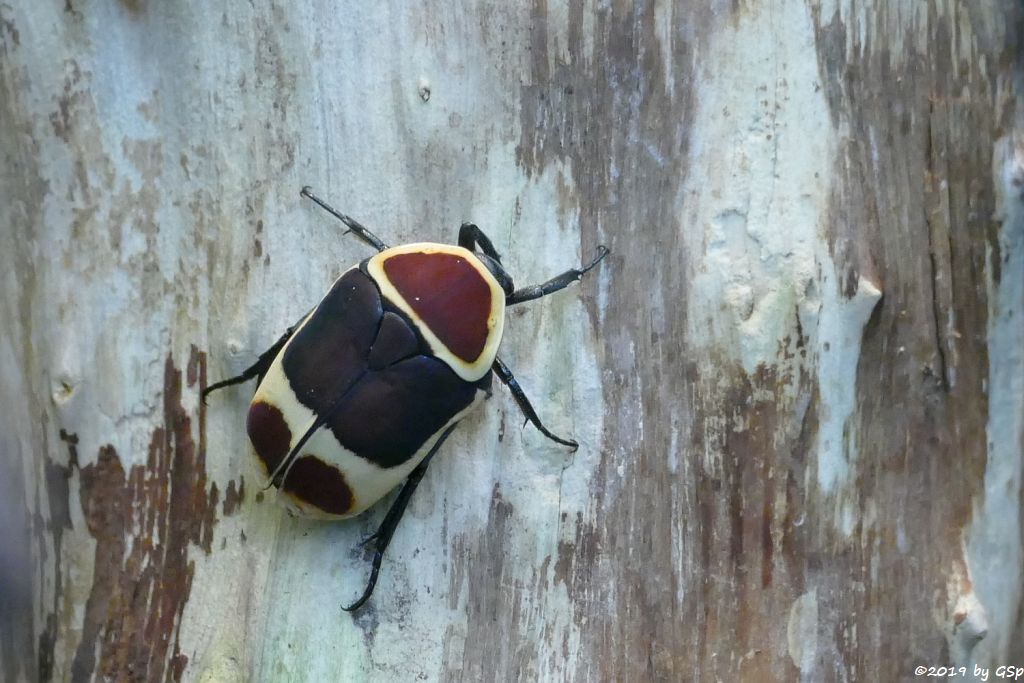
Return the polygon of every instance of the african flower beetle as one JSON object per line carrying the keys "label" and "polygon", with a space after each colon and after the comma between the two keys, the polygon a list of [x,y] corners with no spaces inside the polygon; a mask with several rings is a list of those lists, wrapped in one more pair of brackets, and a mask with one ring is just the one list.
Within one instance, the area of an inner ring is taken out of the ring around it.
{"label": "african flower beetle", "polygon": [[434,243],[416,243],[390,248],[364,226],[329,206],[306,187],[301,193],[337,218],[356,236],[379,252],[341,275],[318,305],[302,318],[240,375],[211,385],[202,392],[203,399],[214,390],[256,378],[260,381],[248,411],[247,432],[258,458],[289,507],[298,514],[323,518],[344,519],[363,512],[404,480],[404,485],[377,531],[363,543],[374,543],[375,554],[369,581],[362,596],[345,610],[352,611],[365,604],[374,589],[383,555],[411,497],[431,459],[459,421],[489,395],[493,373],[508,386],[525,417],[548,438],[575,449],[578,443],[557,437],[545,428],[509,368],[496,356],[504,325],[504,308],[561,290],[598,264],[610,252],[602,245],[589,265],[567,271],[545,283],[516,290],[489,238],[475,225],[466,222],[459,230],[458,246]]}

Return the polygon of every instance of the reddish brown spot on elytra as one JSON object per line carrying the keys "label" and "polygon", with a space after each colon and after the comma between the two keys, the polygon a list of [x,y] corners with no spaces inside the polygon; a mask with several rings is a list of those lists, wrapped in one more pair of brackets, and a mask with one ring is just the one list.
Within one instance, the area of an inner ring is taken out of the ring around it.
{"label": "reddish brown spot on elytra", "polygon": [[288,472],[284,485],[284,490],[301,500],[318,508],[328,514],[344,514],[350,510],[352,505],[352,492],[341,472],[314,455],[305,455],[296,460]]}
{"label": "reddish brown spot on elytra", "polygon": [[247,419],[247,432],[256,452],[267,468],[268,472],[272,472],[289,451],[291,439],[291,432],[279,408],[263,401],[255,401],[250,407]]}
{"label": "reddish brown spot on elytra", "polygon": [[446,347],[456,356],[467,362],[473,362],[479,357],[486,343],[490,330],[488,322],[491,313],[492,297],[490,287],[481,274],[466,258],[454,254],[417,252],[393,255],[383,262],[383,269],[389,280],[415,312]]}

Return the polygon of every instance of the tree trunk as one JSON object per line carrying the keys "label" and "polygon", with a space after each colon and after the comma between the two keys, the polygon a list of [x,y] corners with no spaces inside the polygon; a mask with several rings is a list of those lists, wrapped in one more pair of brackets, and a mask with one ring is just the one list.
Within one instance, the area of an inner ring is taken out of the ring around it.
{"label": "tree trunk", "polygon": [[[993,667],[1024,664],[1024,124],[1021,38],[1024,13],[1014,0],[882,2],[543,3],[465,8],[457,3],[195,3],[67,1],[0,5],[0,278],[0,456],[0,625],[2,680],[397,681],[917,680],[916,666]],[[573,289],[510,311],[502,353],[551,429],[581,442],[574,456],[527,425],[502,387],[444,446],[399,527],[373,600],[353,617],[339,609],[360,593],[369,569],[358,542],[376,528],[386,504],[346,523],[290,518],[261,478],[243,427],[251,385],[216,393],[204,408],[197,395],[206,384],[240,372],[369,250],[298,193],[307,184],[390,242],[454,241],[459,222],[473,220],[491,235],[518,285],[541,281],[608,245],[613,254]]]}

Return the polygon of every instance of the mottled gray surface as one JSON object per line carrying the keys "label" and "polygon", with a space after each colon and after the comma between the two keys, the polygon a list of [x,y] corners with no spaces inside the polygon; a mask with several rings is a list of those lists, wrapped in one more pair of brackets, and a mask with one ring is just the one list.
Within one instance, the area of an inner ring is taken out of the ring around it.
{"label": "mottled gray surface", "polygon": [[[193,4],[73,2],[0,5],[0,464],[4,532],[0,539],[0,676],[5,680],[865,680],[912,680],[915,665],[1024,665],[1024,356],[1024,144],[1021,137],[1021,12],[1016,2],[777,2],[494,4],[469,9],[446,3]],[[421,485],[391,548],[374,601],[354,618],[339,610],[361,590],[368,565],[355,547],[384,511],[344,524],[290,519],[263,486],[243,432],[248,388],[229,389],[199,407],[199,388],[242,369],[368,250],[297,194],[306,183],[389,241],[454,240],[459,223],[470,219],[488,231],[520,285],[543,280],[608,243],[614,253],[577,288],[510,312],[502,351],[551,429],[581,442],[573,456],[527,427],[502,389],[453,436]]]}

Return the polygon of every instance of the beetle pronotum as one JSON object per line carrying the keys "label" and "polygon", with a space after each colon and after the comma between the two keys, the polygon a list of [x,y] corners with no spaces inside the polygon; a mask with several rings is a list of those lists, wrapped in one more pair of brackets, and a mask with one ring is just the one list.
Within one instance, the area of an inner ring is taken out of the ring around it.
{"label": "beetle pronotum", "polygon": [[319,304],[290,328],[242,374],[206,387],[202,400],[212,391],[258,377],[259,383],[248,412],[247,431],[259,460],[288,505],[301,515],[340,519],[360,514],[405,480],[378,530],[363,542],[374,543],[375,552],[370,577],[361,597],[343,610],[357,610],[373,593],[383,556],[410,499],[431,460],[458,422],[490,393],[493,373],[508,387],[526,419],[550,439],[575,449],[577,442],[554,435],[541,422],[518,382],[497,354],[504,326],[504,308],[560,291],[594,267],[610,252],[602,245],[588,264],[569,270],[540,285],[516,289],[491,241],[474,223],[462,224],[457,245],[416,243],[390,248],[360,223],[334,209],[305,187],[300,193],[343,222],[347,230],[379,252],[342,274]]}

